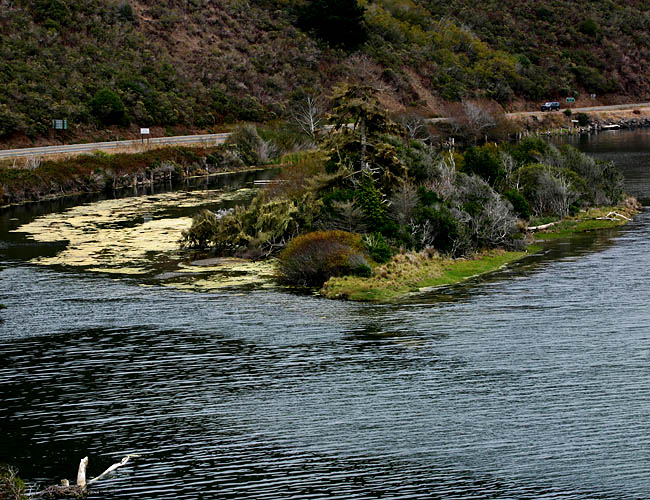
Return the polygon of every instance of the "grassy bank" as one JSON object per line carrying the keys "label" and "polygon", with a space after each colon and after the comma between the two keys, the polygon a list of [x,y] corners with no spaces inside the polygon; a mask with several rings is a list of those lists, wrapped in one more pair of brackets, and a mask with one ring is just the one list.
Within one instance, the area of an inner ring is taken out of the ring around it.
{"label": "grassy bank", "polygon": [[[410,294],[427,288],[451,285],[495,270],[539,251],[541,247],[537,245],[530,245],[526,251],[512,252],[501,250],[494,250],[478,253],[470,258],[456,259],[426,252],[401,254],[396,255],[386,264],[374,268],[372,277],[366,278],[353,276],[337,277],[329,279],[320,291],[321,295],[331,298],[383,303],[396,301]],[[540,221],[553,226],[534,233],[533,238],[540,242],[564,238],[590,231],[614,228],[627,223],[639,211],[640,206],[636,200],[630,198],[623,204],[616,206],[592,208],[558,221]]]}
{"label": "grassy bank", "polygon": [[640,204],[634,199],[629,198],[624,204],[614,206],[591,208],[581,212],[574,216],[567,217],[558,221],[542,221],[553,225],[545,229],[534,234],[535,240],[552,240],[570,237],[575,234],[597,230],[608,229],[626,224],[641,208]]}
{"label": "grassy bank", "polygon": [[401,254],[395,256],[386,264],[376,267],[372,277],[366,278],[349,276],[332,278],[326,282],[320,292],[325,297],[332,298],[374,302],[390,302],[398,300],[409,294],[427,288],[454,284],[470,278],[497,270],[507,264],[523,258],[537,251],[539,247],[531,247],[528,251],[512,252],[501,250],[492,250],[476,254],[469,258],[455,259],[425,252]]}

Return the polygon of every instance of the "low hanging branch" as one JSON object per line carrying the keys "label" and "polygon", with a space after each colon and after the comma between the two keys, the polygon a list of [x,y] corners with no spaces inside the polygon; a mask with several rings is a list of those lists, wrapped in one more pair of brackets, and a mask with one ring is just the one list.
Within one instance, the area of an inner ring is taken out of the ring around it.
{"label": "low hanging branch", "polygon": [[126,456],[119,462],[112,465],[98,476],[86,482],[86,469],[88,465],[88,456],[81,459],[79,466],[76,485],[71,485],[67,479],[60,480],[62,484],[50,486],[41,491],[31,496],[47,499],[68,498],[82,498],[86,496],[88,486],[101,479],[118,468],[124,465],[129,461],[131,457],[137,457],[138,455],[131,454]]}

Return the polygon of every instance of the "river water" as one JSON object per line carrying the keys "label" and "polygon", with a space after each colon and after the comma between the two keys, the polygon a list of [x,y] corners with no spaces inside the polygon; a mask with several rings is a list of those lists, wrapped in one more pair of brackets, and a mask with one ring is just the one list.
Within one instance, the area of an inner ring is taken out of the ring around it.
{"label": "river water", "polygon": [[[495,498],[650,499],[650,270],[650,212],[645,211],[623,228],[552,245],[547,251],[486,278],[413,298],[398,305],[372,305],[332,301],[270,287],[239,287],[188,291],[156,281],[155,274],[125,276],[30,260],[60,253],[65,244],[33,241],[23,233],[7,232],[51,210],[66,214],[62,204],[2,212],[0,301],[9,307],[0,313],[0,461],[15,464],[30,483],[53,484],[63,477],[74,479],[79,458],[89,455],[91,477],[131,452],[139,456],[91,489],[93,499],[332,499]],[[582,147],[621,159],[632,192],[650,197],[643,187],[650,164],[650,135],[642,132],[626,136],[640,145],[634,155],[602,134]]]}

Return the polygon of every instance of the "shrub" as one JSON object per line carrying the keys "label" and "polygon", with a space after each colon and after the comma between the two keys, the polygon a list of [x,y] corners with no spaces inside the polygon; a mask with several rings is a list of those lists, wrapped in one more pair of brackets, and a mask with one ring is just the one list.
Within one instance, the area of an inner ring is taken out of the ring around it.
{"label": "shrub", "polygon": [[364,8],[355,0],[311,0],[298,10],[298,24],[300,28],[313,34],[333,47],[343,48],[347,50],[353,50],[363,43],[367,37],[367,31],[364,21]]}
{"label": "shrub", "polygon": [[464,160],[462,170],[469,174],[473,173],[481,177],[492,186],[494,186],[501,181],[504,175],[497,149],[495,146],[488,144],[481,147],[474,147],[467,150],[464,155]]}
{"label": "shrub", "polygon": [[522,219],[526,220],[530,219],[530,206],[528,202],[520,193],[513,189],[503,193],[504,198],[505,198],[511,203],[516,214]]}
{"label": "shrub", "polygon": [[0,465],[0,499],[7,500],[26,500],[27,498],[25,491],[25,484],[17,475],[17,471],[12,467],[2,464],[4,465]]}
{"label": "shrub", "polygon": [[378,227],[382,225],[385,220],[386,209],[381,192],[375,187],[370,179],[366,178],[359,186],[355,193],[357,202],[363,211],[370,224],[374,227]]}
{"label": "shrub", "polygon": [[368,265],[365,255],[365,249],[360,235],[341,231],[316,231],[299,236],[290,241],[279,257],[279,278],[284,283],[301,286],[320,286],[331,277],[352,274],[368,274]]}
{"label": "shrub", "polygon": [[107,87],[98,91],[91,100],[89,104],[93,114],[105,125],[118,124],[123,124],[126,120],[125,107],[119,96]]}
{"label": "shrub", "polygon": [[219,222],[218,215],[209,210],[203,210],[194,216],[191,229],[183,233],[185,240],[185,246],[192,248],[206,248],[212,240]]}
{"label": "shrub", "polygon": [[376,262],[381,264],[389,261],[392,256],[392,252],[390,247],[381,233],[375,233],[364,236],[364,240],[365,244],[371,258]]}
{"label": "shrub", "polygon": [[589,36],[593,36],[597,34],[598,30],[598,26],[594,20],[590,18],[588,18],[581,23],[579,27],[580,32]]}
{"label": "shrub", "polygon": [[577,114],[578,124],[581,126],[588,126],[590,122],[589,116],[587,114],[583,113],[579,113]]}
{"label": "shrub", "polygon": [[572,116],[572,110],[568,108],[564,110],[563,113],[565,116],[570,117]]}
{"label": "shrub", "polygon": [[563,217],[568,215],[570,206],[580,198],[579,190],[581,182],[580,177],[573,171],[566,169],[560,169],[541,164],[533,164],[522,168],[520,177],[524,195],[530,204],[532,213],[537,216],[552,215]]}
{"label": "shrub", "polygon": [[196,216],[191,227],[182,233],[181,246],[188,248],[212,248],[220,255],[234,255],[254,258],[269,255],[282,249],[290,238],[312,228],[321,207],[320,201],[307,194],[296,200],[278,199],[266,201],[263,194],[256,197],[247,209],[240,206],[231,211],[223,211],[217,214],[205,211]]}
{"label": "shrub", "polygon": [[276,156],[277,152],[275,146],[269,141],[265,141],[259,134],[256,127],[252,125],[245,125],[239,127],[233,132],[228,140],[236,145],[238,151],[241,159],[246,165],[258,165],[268,163],[272,157]]}

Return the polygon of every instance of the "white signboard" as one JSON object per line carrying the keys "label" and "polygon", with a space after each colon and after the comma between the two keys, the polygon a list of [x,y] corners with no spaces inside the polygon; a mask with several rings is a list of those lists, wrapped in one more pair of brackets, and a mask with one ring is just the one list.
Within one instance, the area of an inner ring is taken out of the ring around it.
{"label": "white signboard", "polygon": [[150,132],[149,128],[141,128],[140,131],[141,135],[149,135],[150,133]]}

